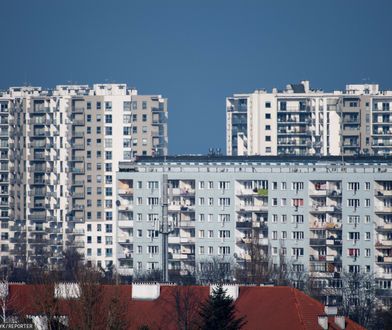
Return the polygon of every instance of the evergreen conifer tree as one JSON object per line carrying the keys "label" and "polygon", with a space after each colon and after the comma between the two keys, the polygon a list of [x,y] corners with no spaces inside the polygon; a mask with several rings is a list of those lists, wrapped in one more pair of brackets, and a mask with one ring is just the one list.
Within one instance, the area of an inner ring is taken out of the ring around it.
{"label": "evergreen conifer tree", "polygon": [[200,317],[201,321],[200,328],[203,330],[239,330],[246,324],[245,317],[236,318],[235,313],[235,306],[232,298],[226,295],[226,289],[225,291],[220,283],[218,287],[213,290],[212,295],[208,298],[206,302],[202,304],[200,311]]}

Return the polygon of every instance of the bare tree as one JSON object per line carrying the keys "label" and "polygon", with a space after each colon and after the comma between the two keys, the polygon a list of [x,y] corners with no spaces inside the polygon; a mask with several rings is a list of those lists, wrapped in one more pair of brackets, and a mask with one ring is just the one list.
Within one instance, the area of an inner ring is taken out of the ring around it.
{"label": "bare tree", "polygon": [[198,328],[199,315],[199,311],[201,304],[200,297],[197,293],[195,287],[191,286],[176,286],[172,292],[172,300],[170,303],[174,308],[175,312],[177,327],[178,330],[193,330]]}
{"label": "bare tree", "polygon": [[376,283],[373,274],[361,272],[341,272],[339,280],[339,284],[334,287],[325,288],[323,292],[327,297],[327,301],[329,297],[342,297],[338,303],[340,312],[366,328],[369,328],[374,322],[375,317],[377,313],[376,312],[379,307],[379,303],[376,297]]}
{"label": "bare tree", "polygon": [[9,292],[9,288],[8,281],[4,280],[0,281],[0,301],[2,313],[1,312],[1,317],[2,323],[6,323],[7,317],[8,308]]}
{"label": "bare tree", "polygon": [[204,283],[215,283],[230,282],[234,280],[235,271],[236,265],[235,260],[231,257],[225,257],[213,256],[215,257],[208,258],[201,261],[199,265],[199,268],[196,273],[197,278],[199,282]]}
{"label": "bare tree", "polygon": [[33,296],[33,300],[35,309],[39,311],[42,317],[43,323],[44,321],[48,330],[54,330],[61,329],[65,328],[60,319],[61,314],[60,302],[57,298],[54,293],[56,284],[59,280],[58,279],[58,273],[54,272],[34,270],[33,279],[34,284],[32,284]]}
{"label": "bare tree", "polygon": [[83,330],[100,329],[105,329],[106,317],[104,302],[104,293],[101,286],[102,274],[94,268],[90,267],[83,267],[79,269],[76,282],[79,288],[79,296],[77,299],[69,301],[70,319],[71,328]]}
{"label": "bare tree", "polygon": [[123,295],[119,286],[115,286],[114,293],[109,302],[108,307],[106,323],[106,330],[125,330],[129,328],[130,324],[130,316],[128,313],[128,306],[126,297]]}
{"label": "bare tree", "polygon": [[158,269],[153,269],[155,270],[151,270],[139,271],[135,272],[133,278],[135,281],[146,282],[161,281],[162,277],[162,270]]}

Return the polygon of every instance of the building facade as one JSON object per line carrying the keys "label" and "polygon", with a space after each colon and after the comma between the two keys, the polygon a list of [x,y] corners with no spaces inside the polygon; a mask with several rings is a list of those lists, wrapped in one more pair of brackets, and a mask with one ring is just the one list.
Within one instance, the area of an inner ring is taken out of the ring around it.
{"label": "building facade", "polygon": [[277,268],[282,261],[291,265],[294,272],[311,274],[316,284],[325,287],[337,285],[341,272],[354,273],[360,272],[376,275],[380,295],[387,299],[392,292],[392,160],[382,157],[348,157],[343,164],[340,157],[252,157],[175,156],[171,157],[140,157],[136,163],[121,163],[117,178],[117,199],[118,211],[117,237],[118,243],[117,268],[120,272],[129,273],[162,268],[162,236],[159,232],[162,215],[162,192],[164,173],[168,179],[168,214],[171,231],[169,238],[169,269],[185,274],[209,265],[214,258],[218,258],[223,267],[229,267],[233,262],[241,266],[251,259],[252,247],[257,246],[262,254]]}
{"label": "building facade", "polygon": [[[97,84],[92,87],[85,85],[61,85],[52,90],[30,87],[14,87],[0,94],[1,114],[1,191],[1,233],[2,237],[1,256],[3,265],[13,260],[17,265],[31,264],[54,265],[61,260],[66,249],[73,248],[91,261],[105,268],[113,264],[116,253],[113,223],[116,221],[115,202],[116,181],[115,176],[120,161],[132,159],[136,155],[165,155],[167,151],[167,100],[159,95],[138,95],[136,90],[127,88],[126,84]],[[95,249],[86,247],[93,242]]]}
{"label": "building facade", "polygon": [[257,90],[252,93],[236,94],[226,99],[227,132],[226,136],[227,154],[232,155],[356,155],[362,154],[381,155],[391,154],[392,148],[392,91],[380,91],[378,84],[347,85],[345,91],[339,91],[327,92],[311,89],[308,81],[303,81],[299,84],[289,84],[282,92],[274,88],[270,93],[264,90]]}

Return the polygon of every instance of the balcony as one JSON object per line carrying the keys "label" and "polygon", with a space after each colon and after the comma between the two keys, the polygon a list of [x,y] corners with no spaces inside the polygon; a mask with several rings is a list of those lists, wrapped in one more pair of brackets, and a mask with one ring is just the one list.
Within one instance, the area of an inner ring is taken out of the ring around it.
{"label": "balcony", "polygon": [[243,221],[241,222],[237,221],[236,224],[236,228],[241,229],[241,228],[246,229],[248,229],[252,228],[252,222],[250,221]]}
{"label": "balcony", "polygon": [[384,263],[391,264],[392,262],[392,257],[390,256],[377,256],[376,259],[376,263]]}
{"label": "balcony", "polygon": [[340,205],[312,205],[311,208],[310,212],[328,213],[340,213],[341,211],[342,210]]}
{"label": "balcony", "polygon": [[326,239],[324,238],[310,238],[310,246],[325,246],[326,244]]}
{"label": "balcony", "polygon": [[194,244],[195,242],[195,237],[180,237],[180,243],[183,244]]}
{"label": "balcony", "polygon": [[383,240],[381,241],[377,241],[375,245],[377,249],[378,248],[386,248],[388,249],[392,248],[392,240]]}
{"label": "balcony", "polygon": [[84,114],[84,107],[72,107],[72,111],[70,111],[74,114]]}
{"label": "balcony", "polygon": [[82,235],[82,237],[85,233],[84,229],[67,228],[66,231],[65,229],[66,234],[73,235]]}
{"label": "balcony", "polygon": [[385,197],[392,197],[392,190],[379,189],[375,189],[375,196],[380,198]]}
{"label": "balcony", "polygon": [[118,189],[118,194],[121,195],[133,195],[134,191],[133,192],[133,188],[130,188],[126,189]]}
{"label": "balcony", "polygon": [[180,227],[186,228],[195,227],[195,222],[194,220],[192,221],[181,220],[180,225]]}
{"label": "balcony", "polygon": [[392,213],[392,206],[384,206],[376,205],[374,209],[375,213]]}

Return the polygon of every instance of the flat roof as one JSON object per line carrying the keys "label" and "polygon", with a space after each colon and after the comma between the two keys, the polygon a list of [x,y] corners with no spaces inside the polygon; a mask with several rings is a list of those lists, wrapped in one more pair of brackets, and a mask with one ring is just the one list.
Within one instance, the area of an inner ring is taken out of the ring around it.
{"label": "flat roof", "polygon": [[295,156],[288,155],[274,156],[237,156],[215,155],[170,155],[168,156],[137,156],[133,162],[132,161],[120,162],[120,167],[127,167],[131,165],[145,164],[168,163],[231,163],[252,164],[256,163],[265,164],[269,163],[314,164],[321,163],[348,164],[388,164],[392,165],[392,156],[367,156],[363,155],[355,156]]}

